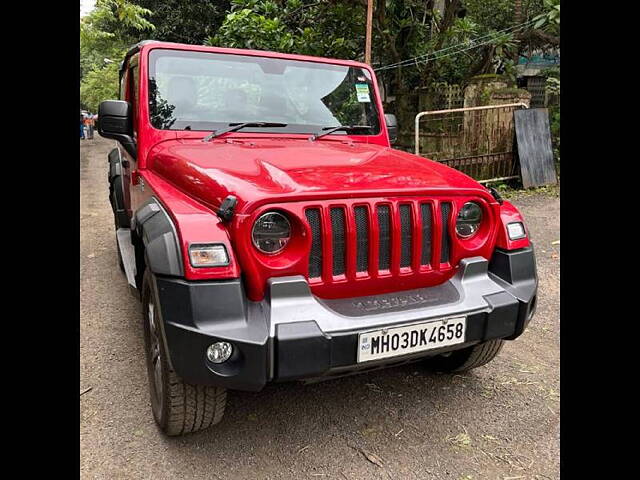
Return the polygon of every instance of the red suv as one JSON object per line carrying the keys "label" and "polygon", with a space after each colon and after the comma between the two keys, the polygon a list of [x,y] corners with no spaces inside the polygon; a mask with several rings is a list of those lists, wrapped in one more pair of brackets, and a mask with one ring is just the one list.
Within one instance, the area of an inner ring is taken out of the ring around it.
{"label": "red suv", "polygon": [[109,155],[110,198],[114,213],[119,260],[130,287],[143,304],[145,337],[153,416],[162,430],[171,436],[191,432],[219,423],[224,413],[227,389],[259,391],[269,382],[331,377],[421,360],[441,371],[459,371],[481,366],[495,357],[505,340],[513,340],[523,332],[535,311],[537,283],[534,255],[522,217],[514,206],[461,172],[432,161],[390,148],[396,128],[394,115],[384,115],[374,71],[368,65],[350,61],[266,52],[145,41],[131,48],[121,65],[120,99],[101,103],[99,133],[118,142]]}

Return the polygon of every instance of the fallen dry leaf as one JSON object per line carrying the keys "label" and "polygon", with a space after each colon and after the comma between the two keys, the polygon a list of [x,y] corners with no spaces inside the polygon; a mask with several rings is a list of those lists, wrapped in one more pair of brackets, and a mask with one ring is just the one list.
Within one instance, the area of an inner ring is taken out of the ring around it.
{"label": "fallen dry leaf", "polygon": [[381,468],[383,468],[384,464],[382,458],[378,457],[378,456],[359,447],[353,446],[354,445],[349,445],[351,448],[359,452],[370,462],[376,465]]}
{"label": "fallen dry leaf", "polygon": [[363,454],[367,459],[367,460],[381,468],[383,468],[384,465],[382,459],[376,455],[372,453],[368,452],[364,450],[360,450]]}
{"label": "fallen dry leaf", "polygon": [[470,445],[471,444],[471,440],[470,436],[466,433],[461,433],[453,437],[449,438],[448,440],[455,445],[459,447],[465,447]]}
{"label": "fallen dry leaf", "polygon": [[299,454],[303,452],[309,448],[310,446],[311,445],[307,445],[299,449],[297,453]]}

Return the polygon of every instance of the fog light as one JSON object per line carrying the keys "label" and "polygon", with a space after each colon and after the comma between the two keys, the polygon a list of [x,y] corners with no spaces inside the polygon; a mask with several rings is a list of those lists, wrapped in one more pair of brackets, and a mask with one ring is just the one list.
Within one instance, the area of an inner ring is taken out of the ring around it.
{"label": "fog light", "polygon": [[216,342],[208,347],[206,353],[208,360],[214,363],[222,363],[228,360],[233,352],[233,348],[230,342]]}

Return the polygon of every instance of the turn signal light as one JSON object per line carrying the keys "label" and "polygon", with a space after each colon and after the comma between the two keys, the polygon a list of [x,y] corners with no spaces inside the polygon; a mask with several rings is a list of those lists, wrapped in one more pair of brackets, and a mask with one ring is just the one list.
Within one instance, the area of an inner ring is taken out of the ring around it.
{"label": "turn signal light", "polygon": [[224,245],[220,244],[195,244],[189,246],[189,254],[191,265],[196,268],[203,267],[208,267],[225,266],[229,265],[229,259]]}

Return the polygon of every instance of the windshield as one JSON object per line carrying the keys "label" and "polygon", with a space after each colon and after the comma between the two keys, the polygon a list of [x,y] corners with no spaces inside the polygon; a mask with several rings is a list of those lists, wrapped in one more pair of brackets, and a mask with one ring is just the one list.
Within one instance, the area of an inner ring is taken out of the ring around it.
{"label": "windshield", "polygon": [[[347,125],[370,125],[370,129],[357,133],[374,136],[380,132],[379,118],[371,76],[365,69],[314,62],[225,54],[155,49],[149,55],[149,81],[150,119],[153,126],[158,129],[211,131],[227,127],[230,123],[259,122],[284,123],[288,126],[257,129],[247,127],[243,131],[255,131],[283,133],[316,133],[324,127]],[[347,132],[335,132],[343,135]]]}

